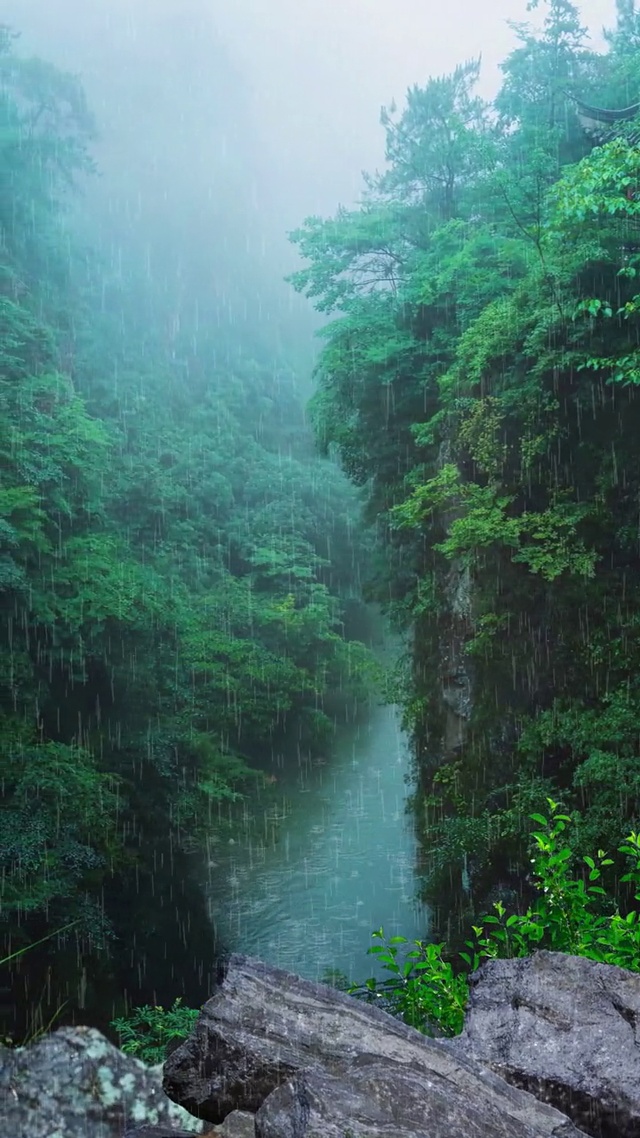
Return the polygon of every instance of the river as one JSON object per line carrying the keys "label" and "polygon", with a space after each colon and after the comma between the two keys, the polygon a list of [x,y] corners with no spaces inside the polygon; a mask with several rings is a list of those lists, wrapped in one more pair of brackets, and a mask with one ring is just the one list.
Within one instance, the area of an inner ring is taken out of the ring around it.
{"label": "river", "polygon": [[247,953],[311,979],[322,979],[326,969],[336,969],[354,981],[385,974],[367,954],[372,930],[383,925],[385,934],[424,938],[428,928],[428,913],[414,902],[416,845],[411,816],[405,811],[410,758],[408,742],[401,729],[397,708],[371,702],[353,722],[338,723],[323,759],[274,756],[268,802],[258,793],[246,803],[238,837],[211,847],[206,890],[210,913],[222,943],[232,950]]}
{"label": "river", "polygon": [[[46,945],[19,960],[20,984],[8,972],[6,994],[0,984],[0,1032],[20,1037],[55,1014],[59,1025],[81,1021],[108,1032],[112,1017],[125,1013],[124,992],[129,1006],[171,1003],[178,994],[188,1006],[198,1006],[212,994],[217,946],[254,955],[311,979],[324,979],[326,970],[334,970],[355,981],[386,974],[367,952],[373,930],[383,925],[386,934],[420,938],[428,932],[429,914],[414,903],[416,848],[411,815],[406,812],[407,778],[411,765],[409,744],[401,729],[397,709],[372,701],[335,726],[323,757],[312,759],[291,747],[262,764],[273,781],[212,827],[207,853],[208,869],[202,873],[202,855],[176,853],[169,834],[148,834],[147,868],[125,867],[104,885],[105,904],[116,933],[112,955],[80,960],[73,940],[51,960]],[[389,665],[398,649],[376,625],[374,654]]]}

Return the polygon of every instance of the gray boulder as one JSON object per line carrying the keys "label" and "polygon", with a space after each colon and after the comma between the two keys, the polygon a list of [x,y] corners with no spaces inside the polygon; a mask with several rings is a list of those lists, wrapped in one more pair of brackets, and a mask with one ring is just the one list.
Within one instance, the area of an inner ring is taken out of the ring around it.
{"label": "gray boulder", "polygon": [[[255,1115],[234,1110],[221,1125],[209,1128],[203,1133],[208,1138],[216,1136],[220,1138],[255,1138]],[[127,1129],[123,1138],[191,1138],[191,1133],[183,1130],[170,1129],[165,1126],[141,1126]]]}
{"label": "gray boulder", "polygon": [[179,1130],[165,1126],[160,1126],[150,1125],[139,1127],[129,1127],[125,1132],[123,1138],[192,1138],[193,1132],[189,1132],[184,1130]]}
{"label": "gray boulder", "polygon": [[123,1054],[94,1029],[82,1027],[64,1027],[28,1047],[17,1049],[0,1048],[0,1137],[5,1138],[122,1138],[127,1126],[147,1124],[160,1125],[194,1134],[203,1132],[203,1125],[167,1098],[163,1092],[161,1067],[149,1068],[136,1059]]}
{"label": "gray boulder", "polygon": [[222,1136],[222,1138],[255,1138],[255,1116],[247,1112],[239,1111],[234,1111],[227,1116],[222,1124],[218,1126],[214,1126],[210,1132],[211,1135],[217,1134]]}
{"label": "gray boulder", "polygon": [[553,1111],[547,1116],[541,1115],[541,1105],[530,1096],[509,1100],[501,1092],[487,1088],[486,1093],[470,1101],[465,1097],[461,1078],[452,1085],[450,1073],[432,1072],[366,1056],[358,1060],[341,1076],[331,1075],[321,1068],[305,1069],[271,1093],[256,1115],[256,1138],[343,1138],[350,1133],[353,1138],[482,1138],[541,1138],[542,1134],[565,1138],[580,1134],[569,1121]]}
{"label": "gray boulder", "polygon": [[[430,1040],[384,1012],[337,991],[247,957],[234,955],[215,995],[206,1003],[190,1036],[166,1061],[164,1086],[167,1094],[196,1116],[218,1124],[234,1109],[260,1113],[257,1125],[264,1138],[281,1134],[305,1138],[340,1127],[341,1138],[355,1125],[354,1109],[362,1113],[362,1134],[407,1134],[422,1132],[422,1138],[575,1138],[582,1133],[564,1116],[436,1040]],[[407,1102],[407,1116],[402,1114],[400,1103]],[[277,1098],[266,1101],[279,1088]]]}
{"label": "gray boulder", "polygon": [[640,975],[586,958],[544,951],[527,958],[486,962],[472,977],[472,987],[463,1033],[453,1041],[457,1052],[483,1063],[513,1084],[558,1107],[595,1138],[638,1138],[640,1134]]}
{"label": "gray boulder", "polygon": [[[236,1111],[228,1115],[224,1122],[219,1126],[214,1126],[204,1132],[207,1138],[212,1138],[216,1135],[222,1138],[255,1138],[255,1115]],[[131,1128],[124,1133],[124,1138],[191,1138],[192,1132],[171,1129],[164,1126],[144,1126]]]}

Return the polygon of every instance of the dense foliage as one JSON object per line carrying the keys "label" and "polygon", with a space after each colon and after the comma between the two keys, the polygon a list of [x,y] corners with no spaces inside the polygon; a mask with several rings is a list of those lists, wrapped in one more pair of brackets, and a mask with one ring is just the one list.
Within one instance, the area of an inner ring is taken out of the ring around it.
{"label": "dense foliage", "polygon": [[[16,951],[58,927],[66,933],[49,945],[67,948],[66,990],[71,1007],[106,976],[96,962],[116,932],[113,910],[129,887],[131,904],[148,906],[126,946],[142,975],[164,904],[170,912],[186,902],[177,856],[241,794],[285,732],[308,748],[318,744],[329,726],[325,698],[357,695],[367,664],[364,648],[345,639],[341,603],[353,581],[355,499],[337,470],[313,456],[291,366],[264,335],[239,345],[233,326],[207,323],[207,299],[192,293],[175,300],[183,285],[149,277],[133,252],[124,267],[108,259],[108,245],[85,248],[74,235],[72,188],[82,185],[90,212],[92,120],[79,82],[40,61],[23,57],[8,30],[0,31],[0,772],[0,929],[7,957],[28,970],[32,955]],[[46,1001],[56,1007],[56,982],[45,976]],[[179,918],[183,943],[194,909]],[[24,975],[23,1002],[35,998]]]}
{"label": "dense foliage", "polygon": [[587,49],[577,7],[568,0],[544,0],[542,26],[515,25],[519,44],[502,66],[504,82],[493,104],[474,93],[479,70],[474,61],[408,92],[405,108],[383,112],[388,168],[367,180],[360,207],[326,220],[311,217],[292,237],[307,263],[292,283],[328,315],[313,407],[318,438],[365,492],[388,556],[373,585],[403,626],[413,630],[413,670],[404,694],[407,721],[414,733],[420,786],[417,802],[431,898],[466,879],[477,911],[495,880],[521,882],[527,867],[526,817],[550,796],[561,796],[576,819],[575,849],[609,846],[640,818],[639,720],[640,715],[639,398],[639,153],[635,122],[596,148],[579,123],[573,95],[595,106],[628,106],[640,97],[639,17],[631,0],[618,0],[618,22],[603,55]]}

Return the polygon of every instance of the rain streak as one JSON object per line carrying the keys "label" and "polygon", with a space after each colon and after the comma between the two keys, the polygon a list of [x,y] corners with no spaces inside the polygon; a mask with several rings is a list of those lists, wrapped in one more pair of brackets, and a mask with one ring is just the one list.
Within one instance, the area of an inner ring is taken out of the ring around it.
{"label": "rain streak", "polygon": [[640,18],[634,0],[458,0],[448,9],[409,0],[320,4],[288,0],[5,0],[0,25],[0,1084],[22,1049],[79,1026],[94,1028],[122,1054],[160,1064],[188,1034],[237,953],[374,1004],[428,1036],[458,1036],[481,963],[551,950],[640,973],[640,330]]}

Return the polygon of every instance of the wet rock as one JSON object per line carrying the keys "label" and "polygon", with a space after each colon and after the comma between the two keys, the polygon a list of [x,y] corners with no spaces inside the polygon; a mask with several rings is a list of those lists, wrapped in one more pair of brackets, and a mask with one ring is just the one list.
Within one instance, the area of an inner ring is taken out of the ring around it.
{"label": "wet rock", "polygon": [[640,975],[613,966],[562,953],[540,952],[529,958],[487,961],[473,976],[471,995],[463,1033],[453,1042],[458,1052],[486,1064],[510,1082],[557,1106],[595,1138],[638,1138],[640,1134]]}
{"label": "wet rock", "polygon": [[[218,1127],[209,1127],[203,1131],[203,1138],[214,1138],[214,1134],[223,1138],[255,1138],[255,1115],[246,1113],[242,1111],[232,1111]],[[192,1131],[182,1130],[172,1130],[166,1127],[132,1127],[124,1132],[124,1138],[192,1138]]]}
{"label": "wet rock", "polygon": [[[440,764],[446,764],[457,757],[467,738],[474,705],[474,679],[472,662],[466,648],[474,633],[473,603],[474,599],[474,584],[470,568],[459,557],[450,562],[448,572],[440,578],[440,588],[443,610],[438,626],[439,658],[438,673],[439,677],[440,709],[442,715],[443,729],[440,747]],[[440,445],[437,463],[438,470],[454,460],[450,439],[445,439]],[[442,512],[442,524],[448,529],[460,515],[461,509],[459,505]]]}
{"label": "wet rock", "polygon": [[439,667],[441,700],[447,723],[444,740],[446,754],[454,753],[464,741],[473,709],[473,678],[471,662],[466,649],[473,632],[471,613],[471,603],[466,594],[471,588],[469,571],[454,564],[443,584],[443,591],[447,615],[443,621],[440,632],[439,647],[440,662]]}
{"label": "wet rock", "polygon": [[228,1115],[220,1126],[214,1126],[209,1134],[216,1134],[220,1135],[224,1138],[255,1138],[255,1115],[242,1111],[234,1111]]}
{"label": "wet rock", "polygon": [[0,1135],[4,1138],[121,1138],[127,1127],[138,1125],[161,1125],[193,1135],[203,1131],[203,1125],[171,1102],[162,1092],[161,1067],[149,1068],[132,1057],[123,1054],[94,1029],[82,1027],[65,1027],[25,1048],[15,1049],[0,1048]]}
{"label": "wet rock", "polygon": [[[192,1138],[193,1131],[178,1130],[164,1126],[155,1126],[147,1126],[128,1128],[125,1132],[123,1138]],[[213,1130],[207,1133],[212,1134]]]}
{"label": "wet rock", "polygon": [[[203,1138],[213,1138],[217,1136],[221,1138],[255,1138],[255,1116],[246,1112],[234,1111],[226,1117],[225,1121],[220,1126],[214,1126],[203,1131]],[[192,1132],[171,1129],[164,1126],[145,1126],[127,1129],[123,1138],[192,1138]]]}
{"label": "wet rock", "polygon": [[[330,987],[311,982],[248,957],[233,955],[215,995],[206,1003],[190,1036],[166,1061],[164,1086],[168,1095],[196,1116],[218,1123],[234,1109],[260,1113],[256,1125],[263,1138],[290,1135],[300,1138],[331,1134],[339,1126],[341,1138],[350,1130],[361,1138],[369,1135],[405,1134],[410,1138],[422,1095],[421,1135],[436,1138],[576,1138],[580,1133],[566,1117],[437,1041],[430,1040],[389,1015]],[[363,1123],[353,1131],[354,1120],[349,1112],[361,1110]],[[406,1118],[396,1113],[405,1099],[411,1104]],[[277,1097],[265,1102],[280,1087]],[[379,1114],[371,1114],[377,1103]]]}
{"label": "wet rock", "polygon": [[542,1134],[565,1138],[580,1134],[570,1122],[553,1110],[545,1119],[540,1113],[540,1105],[530,1095],[511,1102],[512,1110],[508,1112],[498,1098],[488,1093],[470,1103],[463,1093],[463,1085],[453,1086],[447,1074],[426,1071],[363,1056],[340,1078],[317,1067],[305,1070],[275,1090],[267,1099],[256,1115],[256,1138],[343,1138],[349,1134],[354,1138],[382,1138],[489,1138],[541,1138]]}

